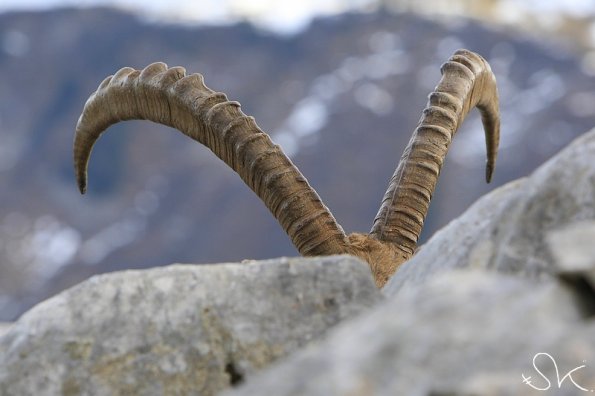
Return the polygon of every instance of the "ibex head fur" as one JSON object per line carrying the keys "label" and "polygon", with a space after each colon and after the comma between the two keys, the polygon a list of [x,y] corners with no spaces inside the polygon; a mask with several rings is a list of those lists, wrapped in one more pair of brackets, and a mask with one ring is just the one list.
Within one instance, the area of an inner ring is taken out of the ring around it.
{"label": "ibex head fur", "polygon": [[432,93],[421,118],[390,182],[369,234],[346,234],[306,179],[283,152],[258,126],[253,118],[242,113],[238,102],[228,100],[225,94],[216,92],[206,87],[200,74],[187,75],[182,67],[169,68],[163,63],[151,64],[141,71],[126,67],[104,80],[86,103],[77,125],[74,141],[74,165],[79,188],[82,194],[86,190],[88,162],[94,143],[109,126],[122,120],[145,119],[173,127],[206,146],[237,173],[242,179],[262,200],[282,226],[300,253],[305,256],[352,254],[368,262],[378,287],[383,285],[402,263],[413,255],[442,165],[453,136],[471,109],[477,107],[481,114],[486,138],[487,154],[486,179],[490,181],[497,156],[500,124],[496,80],[488,64],[481,56],[466,50],[458,50],[441,68],[442,78]]}

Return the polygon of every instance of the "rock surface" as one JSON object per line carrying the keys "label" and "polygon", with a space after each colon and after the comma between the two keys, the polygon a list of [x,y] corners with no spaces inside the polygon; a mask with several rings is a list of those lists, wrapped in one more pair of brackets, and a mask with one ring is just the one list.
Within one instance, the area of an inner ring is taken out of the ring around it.
{"label": "rock surface", "polygon": [[571,274],[584,274],[589,277],[590,282],[595,289],[595,278],[592,270],[595,266],[595,220],[576,223],[551,232],[547,236],[547,240],[550,251],[555,259],[557,270],[564,273]]}
{"label": "rock surface", "polygon": [[395,295],[403,285],[421,282],[441,271],[457,268],[486,268],[506,273],[512,273],[536,279],[549,279],[557,273],[547,240],[549,234],[571,223],[595,218],[595,167],[593,163],[595,156],[595,129],[577,139],[566,148],[535,171],[530,177],[512,182],[481,198],[466,212],[437,233],[411,260],[404,264],[382,290],[389,295]]}
{"label": "rock surface", "polygon": [[370,307],[382,298],[375,286],[367,265],[349,256],[309,259],[279,259],[266,261],[202,266],[178,265],[144,271],[128,271],[95,277],[38,305],[21,317],[0,339],[0,395],[170,395],[211,394],[241,381],[252,373],[324,334],[329,327]]}
{"label": "rock surface", "polygon": [[[576,304],[576,295],[571,287],[556,281],[538,282],[483,270],[455,270],[437,276],[422,285],[406,285],[398,295],[383,303],[372,312],[334,328],[323,343],[313,345],[251,379],[245,386],[224,394],[228,396],[253,395],[351,395],[507,395],[540,393],[522,382],[522,373],[537,387],[544,388],[547,384],[531,365],[537,353],[548,353],[556,360],[562,376],[587,361],[589,365],[572,376],[577,384],[587,389],[595,389],[595,323],[587,321]],[[555,378],[551,363],[544,354],[536,357],[538,366],[554,384]],[[567,379],[558,390],[555,384],[551,390],[557,395],[575,395],[578,390]]]}
{"label": "rock surface", "polygon": [[0,336],[1,336],[8,331],[8,330],[12,324],[13,323],[7,322],[0,322]]}

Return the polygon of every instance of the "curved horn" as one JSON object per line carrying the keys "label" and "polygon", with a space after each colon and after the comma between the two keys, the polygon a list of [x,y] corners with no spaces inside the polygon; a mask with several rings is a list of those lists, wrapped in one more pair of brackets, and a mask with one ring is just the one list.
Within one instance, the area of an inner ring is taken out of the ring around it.
{"label": "curved horn", "polygon": [[345,253],[347,249],[346,236],[318,195],[299,171],[277,145],[258,127],[253,118],[245,115],[241,110],[239,102],[229,101],[224,94],[215,92],[204,85],[203,77],[199,74],[187,75],[182,67],[167,68],[164,63],[153,63],[141,71],[125,67],[112,76],[106,78],[86,103],[76,128],[74,143],[74,165],[80,192],[85,193],[88,161],[94,144],[104,130],[120,120],[145,119],[176,128],[186,135],[206,146],[235,171],[239,174],[242,179],[263,201],[279,222],[301,254],[306,255],[323,255]]}
{"label": "curved horn", "polygon": [[429,100],[421,119],[391,179],[370,233],[375,239],[392,243],[410,257],[414,252],[442,165],[452,139],[454,135],[470,110],[477,105],[481,115],[486,138],[487,155],[486,180],[490,182],[495,164],[499,141],[500,121],[496,81],[489,65],[481,56],[466,50],[459,50],[441,67],[442,77],[434,92],[429,95]]}

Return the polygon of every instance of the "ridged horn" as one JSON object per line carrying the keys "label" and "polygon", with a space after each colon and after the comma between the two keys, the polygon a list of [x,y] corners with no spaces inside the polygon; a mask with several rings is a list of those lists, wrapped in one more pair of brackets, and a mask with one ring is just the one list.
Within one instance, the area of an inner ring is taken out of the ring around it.
{"label": "ridged horn", "polygon": [[489,65],[481,56],[466,50],[459,50],[441,67],[442,77],[437,87],[429,96],[429,100],[418,125],[391,179],[370,233],[373,238],[393,244],[410,257],[414,252],[443,163],[453,137],[470,110],[476,106],[480,111],[486,138],[487,155],[486,174],[487,183],[491,180],[496,160],[499,141],[500,121],[496,80]]}
{"label": "ridged horn", "polygon": [[257,125],[253,118],[242,113],[238,102],[228,100],[225,94],[216,92],[206,87],[200,74],[187,75],[182,67],[168,68],[164,63],[153,63],[141,71],[130,68],[123,68],[114,75],[105,79],[87,101],[77,124],[74,142],[74,165],[79,188],[82,194],[86,191],[88,163],[94,143],[109,126],[123,120],[144,119],[172,127],[206,146],[237,173],[242,179],[261,199],[279,222],[301,254],[306,255],[324,255],[347,253],[346,236],[318,195],[299,171],[276,144]]}

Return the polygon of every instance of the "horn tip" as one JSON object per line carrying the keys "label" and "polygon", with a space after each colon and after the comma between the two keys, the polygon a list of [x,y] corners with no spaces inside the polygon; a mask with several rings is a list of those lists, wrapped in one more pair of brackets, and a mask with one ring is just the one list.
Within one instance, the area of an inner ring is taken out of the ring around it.
{"label": "horn tip", "polygon": [[87,189],[86,180],[82,179],[80,179],[78,183],[78,188],[81,195],[83,195],[86,193]]}
{"label": "horn tip", "polygon": [[487,162],[486,165],[486,173],[485,175],[486,179],[486,183],[490,183],[492,180],[493,173],[494,169],[494,164],[490,162]]}

